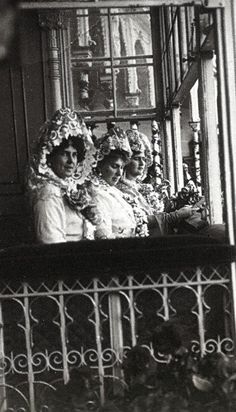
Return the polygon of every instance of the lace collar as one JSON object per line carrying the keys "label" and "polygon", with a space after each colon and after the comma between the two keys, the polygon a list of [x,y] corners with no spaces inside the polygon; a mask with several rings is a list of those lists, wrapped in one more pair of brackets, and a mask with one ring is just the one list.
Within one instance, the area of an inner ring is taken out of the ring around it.
{"label": "lace collar", "polygon": [[37,168],[36,170],[32,164],[27,171],[27,191],[30,201],[32,205],[37,201],[38,195],[46,186],[46,185],[51,184],[57,187],[62,197],[65,197],[69,205],[75,210],[80,211],[84,209],[93,203],[91,194],[89,192],[86,182],[82,185],[78,185],[78,182],[72,177],[64,179],[59,178],[49,167],[47,173],[43,174],[37,173]]}

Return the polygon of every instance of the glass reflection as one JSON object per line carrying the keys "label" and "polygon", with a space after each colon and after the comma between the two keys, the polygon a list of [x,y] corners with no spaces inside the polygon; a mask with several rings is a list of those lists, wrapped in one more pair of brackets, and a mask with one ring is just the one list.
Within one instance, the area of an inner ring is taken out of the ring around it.
{"label": "glass reflection", "polygon": [[131,108],[134,109],[142,109],[153,108],[155,105],[154,80],[153,73],[153,68],[149,66],[135,66],[133,67],[129,67],[125,69],[120,69],[116,71],[116,90],[117,104],[118,110]]}
{"label": "glass reflection", "polygon": [[71,47],[72,57],[77,55],[82,59],[89,59],[99,57],[110,57],[110,49],[108,27],[109,27],[108,20],[108,16],[99,13],[101,12],[94,13],[87,10],[76,10],[75,13],[71,19],[70,25]]}
{"label": "glass reflection", "polygon": [[97,111],[112,110],[114,106],[113,98],[111,69],[107,68],[104,70],[104,65],[93,65],[92,71],[85,63],[84,67],[78,67],[73,70],[73,80],[74,102],[74,106],[81,111]]}
{"label": "glass reflection", "polygon": [[114,8],[96,10],[90,9],[76,10],[71,18],[70,31],[71,57],[71,65],[74,103],[74,107],[82,111],[116,111],[122,109],[146,109],[155,107],[155,92],[153,70],[152,45],[150,14],[138,8],[131,13],[129,9]]}
{"label": "glass reflection", "polygon": [[151,33],[150,14],[123,14],[119,15],[111,16],[111,22],[112,38],[114,57],[126,56],[147,55],[152,55],[152,40]]}

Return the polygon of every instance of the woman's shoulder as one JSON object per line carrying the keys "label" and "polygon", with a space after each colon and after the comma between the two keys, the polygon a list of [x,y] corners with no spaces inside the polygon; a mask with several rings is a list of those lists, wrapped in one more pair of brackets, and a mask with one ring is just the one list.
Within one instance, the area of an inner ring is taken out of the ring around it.
{"label": "woman's shoulder", "polygon": [[61,188],[58,186],[50,182],[46,182],[42,187],[38,189],[37,194],[37,200],[46,200],[54,198],[62,198],[61,192]]}

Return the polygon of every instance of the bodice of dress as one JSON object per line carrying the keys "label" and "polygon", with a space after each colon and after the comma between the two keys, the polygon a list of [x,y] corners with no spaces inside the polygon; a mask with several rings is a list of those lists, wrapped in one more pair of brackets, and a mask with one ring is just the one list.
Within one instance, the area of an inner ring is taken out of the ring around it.
{"label": "bodice of dress", "polygon": [[134,237],[136,224],[132,208],[127,202],[123,199],[121,191],[115,187],[104,183],[100,183],[96,191],[95,202],[96,200],[96,206],[101,217],[101,222],[97,225],[95,233],[95,238],[119,238]]}
{"label": "bodice of dress", "polygon": [[78,212],[72,209],[67,202],[67,200],[62,195],[60,187],[57,186],[51,183],[46,183],[38,192],[33,206],[35,230],[37,239],[40,243],[46,243],[46,244],[81,240],[86,237],[86,233],[88,230],[86,226],[87,222],[83,216]]}
{"label": "bodice of dress", "polygon": [[122,178],[118,184],[117,186],[122,192],[127,194],[133,199],[135,199],[139,206],[139,207],[143,209],[147,215],[149,215],[153,214],[153,213],[152,209],[147,200],[142,194],[140,190],[141,186],[142,185],[136,182],[137,181],[133,181],[123,178]]}

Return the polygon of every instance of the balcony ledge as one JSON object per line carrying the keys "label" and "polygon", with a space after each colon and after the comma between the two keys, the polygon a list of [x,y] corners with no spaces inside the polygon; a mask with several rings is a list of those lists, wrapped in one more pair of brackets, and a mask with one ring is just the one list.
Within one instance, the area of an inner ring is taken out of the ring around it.
{"label": "balcony ledge", "polygon": [[178,235],[156,238],[142,238],[105,240],[95,241],[85,241],[47,245],[24,245],[0,249],[0,272],[2,280],[15,280],[40,279],[50,275],[50,279],[67,279],[78,278],[107,277],[118,275],[126,275],[130,270],[139,273],[146,271],[170,270],[211,264],[218,265],[232,262],[236,260],[236,248],[205,237],[186,235]]}

